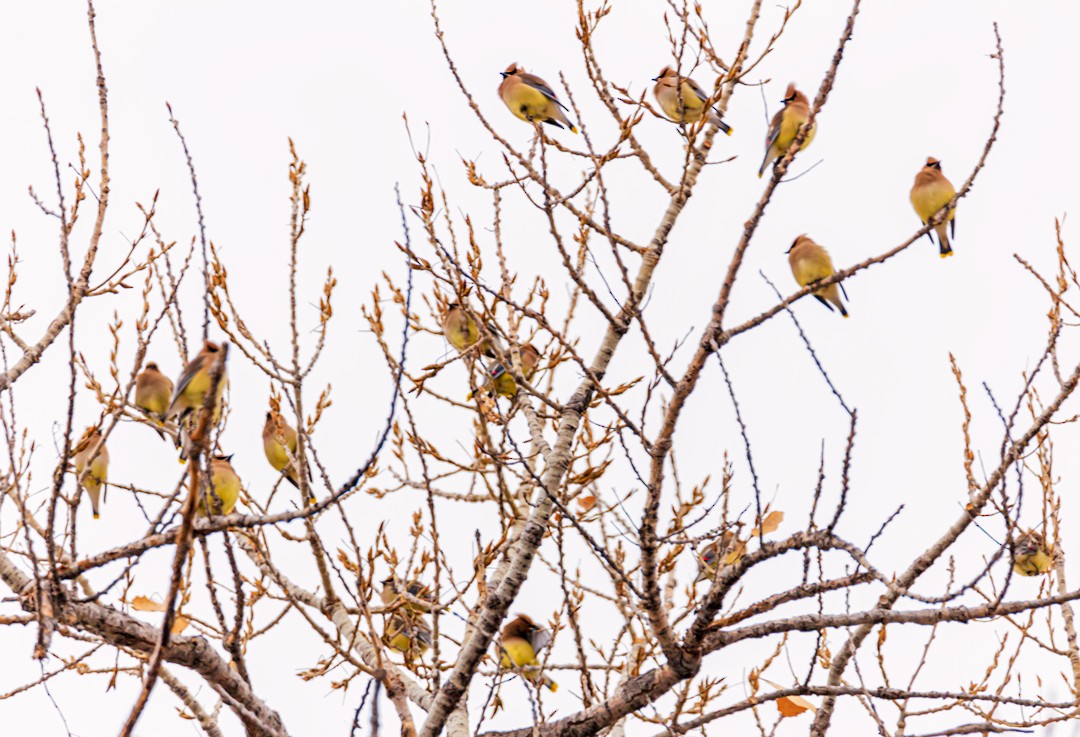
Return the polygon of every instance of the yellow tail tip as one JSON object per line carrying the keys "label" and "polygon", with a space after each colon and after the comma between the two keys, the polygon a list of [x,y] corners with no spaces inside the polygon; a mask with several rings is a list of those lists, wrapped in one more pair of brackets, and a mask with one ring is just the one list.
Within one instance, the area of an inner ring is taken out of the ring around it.
{"label": "yellow tail tip", "polygon": [[308,504],[312,506],[316,504],[317,500],[315,496],[311,496],[308,501]]}
{"label": "yellow tail tip", "polygon": [[558,684],[552,681],[547,684],[548,689],[552,692],[556,692],[558,689]]}
{"label": "yellow tail tip", "polygon": [[733,128],[730,127],[725,131],[726,135],[730,137],[733,133]]}
{"label": "yellow tail tip", "polygon": [[100,519],[100,514],[97,512],[93,512],[92,516],[94,520]]}
{"label": "yellow tail tip", "polygon": [[848,319],[850,316],[849,312],[848,314],[843,314],[843,318],[846,319]]}
{"label": "yellow tail tip", "polygon": [[954,255],[954,251],[950,250],[950,251],[943,253],[940,254],[940,258],[944,259],[950,257]]}

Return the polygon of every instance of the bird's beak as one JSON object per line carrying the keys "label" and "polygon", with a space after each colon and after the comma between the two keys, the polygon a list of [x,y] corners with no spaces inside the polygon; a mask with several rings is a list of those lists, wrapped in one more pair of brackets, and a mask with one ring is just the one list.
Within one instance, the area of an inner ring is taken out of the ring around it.
{"label": "bird's beak", "polygon": [[658,76],[659,77],[652,78],[651,82],[652,81],[656,82],[657,81],[661,78]]}
{"label": "bird's beak", "polygon": [[234,454],[230,454],[224,457],[224,458],[227,462],[231,462],[231,461],[234,456]]}
{"label": "bird's beak", "polygon": [[503,79],[504,79],[509,76],[510,76],[509,73],[505,72],[500,73],[500,75]]}

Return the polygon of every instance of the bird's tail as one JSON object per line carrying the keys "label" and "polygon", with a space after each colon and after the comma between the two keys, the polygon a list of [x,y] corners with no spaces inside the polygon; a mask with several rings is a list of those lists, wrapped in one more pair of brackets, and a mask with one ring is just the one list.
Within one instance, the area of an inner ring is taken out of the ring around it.
{"label": "bird's tail", "polygon": [[83,488],[86,491],[91,503],[92,515],[94,519],[100,519],[100,500],[101,490],[100,485],[96,491],[87,483]]}
{"label": "bird's tail", "polygon": [[844,318],[849,317],[849,314],[839,294],[839,290],[837,285],[833,285],[833,292],[829,297],[830,300],[835,306]]}
{"label": "bird's tail", "polygon": [[773,159],[774,157],[770,155],[771,151],[771,146],[766,152],[758,174],[759,178],[762,178],[764,172],[767,167]]}
{"label": "bird's tail", "polygon": [[564,125],[573,133],[577,134],[579,131],[574,122],[569,119],[562,109],[558,109],[562,105],[554,105],[551,107],[555,108],[555,113],[549,117],[548,122],[557,126]]}
{"label": "bird's tail", "polygon": [[543,685],[547,688],[552,692],[556,692],[558,689],[558,684],[550,678],[544,675],[543,680]]}
{"label": "bird's tail", "polygon": [[724,133],[729,136],[733,133],[733,128],[722,120],[719,114],[715,111],[710,111],[709,122],[715,125]]}
{"label": "bird's tail", "polygon": [[945,258],[954,254],[948,236],[946,223],[942,222],[936,226],[936,230],[938,237],[941,258]]}

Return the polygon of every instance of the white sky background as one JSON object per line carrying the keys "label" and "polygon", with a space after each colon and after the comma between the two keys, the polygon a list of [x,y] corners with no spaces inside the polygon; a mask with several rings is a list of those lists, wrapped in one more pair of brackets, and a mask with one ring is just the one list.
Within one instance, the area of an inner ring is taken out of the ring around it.
{"label": "white sky background", "polygon": [[[982,151],[997,97],[992,22],[999,21],[1007,62],[1006,119],[987,168],[958,210],[956,257],[942,261],[928,240],[845,283],[853,316],[846,322],[808,298],[794,308],[836,384],[860,414],[850,501],[840,534],[861,544],[901,502],[907,508],[874,550],[879,569],[898,570],[955,519],[965,498],[959,401],[947,354],[954,353],[967,379],[976,446],[992,465],[1001,427],[980,382],[1010,406],[1044,344],[1047,303],[1041,288],[1011,257],[1017,251],[1047,275],[1054,268],[1053,218],[1067,213],[1080,191],[1070,170],[1075,157],[1063,128],[1080,106],[1065,71],[1080,65],[1074,34],[1080,10],[1069,2],[866,2],[811,148],[796,160],[795,173],[823,160],[809,175],[779,188],[746,256],[728,316],[734,325],[776,301],[756,272],[763,269],[786,294],[794,289],[784,252],[802,231],[828,247],[841,267],[903,242],[919,225],[907,199],[913,176],[931,154],[958,187]],[[300,275],[309,325],[328,263],[340,281],[329,348],[305,399],[311,408],[322,382],[332,382],[334,403],[315,440],[339,483],[365,458],[386,414],[388,375],[358,312],[383,270],[403,278],[393,184],[413,203],[419,186],[402,112],[457,206],[470,210],[478,227],[490,225],[489,200],[464,181],[459,157],[476,159],[488,180],[505,178],[500,151],[479,126],[445,67],[425,2],[264,4],[101,2],[97,28],[110,95],[112,199],[96,273],[109,273],[142,223],[134,205],[160,188],[158,227],[183,247],[196,230],[189,178],[163,103],[171,102],[195,157],[208,231],[228,264],[234,296],[251,328],[282,350],[287,346],[288,136],[309,165],[313,205]],[[37,338],[63,298],[54,222],[43,217],[25,193],[29,184],[50,204],[56,194],[34,89],[42,88],[62,164],[75,160],[75,132],[83,132],[96,188],[97,105],[84,8],[78,2],[6,3],[0,11],[0,99],[5,100],[0,147],[0,232],[18,232],[21,300],[40,314],[19,333]],[[724,352],[748,426],[763,491],[794,525],[804,520],[824,438],[830,499],[834,499],[847,423],[785,315],[733,341]],[[766,120],[757,88],[739,88],[727,113],[736,134],[717,141],[712,159],[738,156],[731,164],[708,167],[670,238],[645,315],[661,348],[701,332],[742,226],[764,186],[757,178]],[[486,116],[514,144],[524,149],[532,133],[497,99],[498,72],[515,60],[554,84],[562,70],[600,147],[612,138],[611,118],[591,96],[574,33],[572,3],[476,2],[442,7],[447,43]],[[325,650],[298,627],[254,644],[250,653],[256,688],[295,734],[346,734],[361,689],[331,694],[327,679],[304,684],[293,673],[314,665]],[[743,495],[750,478],[727,393],[715,365],[708,368],[681,423],[675,448],[684,484],[721,474],[720,453],[730,451]],[[799,11],[776,51],[759,68],[771,114],[791,79],[813,98],[849,10],[846,2],[809,2]],[[607,78],[638,93],[669,59],[661,3],[622,2],[595,40]],[[38,442],[35,480],[44,488],[55,462],[52,429],[63,417],[66,395],[65,335],[17,384],[17,412]],[[235,353],[230,364],[233,416],[224,437],[240,475],[253,490],[273,482],[259,442],[268,384]],[[115,735],[138,690],[132,678],[105,694],[106,677],[50,682],[73,735]],[[638,242],[648,240],[668,199],[632,162],[610,167],[615,229]],[[557,301],[565,286],[539,213],[513,203],[505,239],[521,287],[545,274]],[[168,449],[145,429],[122,425],[113,435],[111,479],[172,484],[179,472]],[[969,633],[949,627],[922,687],[949,688],[981,675],[996,641],[993,627],[982,625]],[[130,500],[114,490],[98,524],[81,507],[81,550],[92,553],[139,534],[141,517]],[[114,309],[133,317],[133,296],[92,300],[79,314],[79,347],[104,379],[108,360],[106,324]],[[64,734],[59,716],[40,690],[0,703],[0,721],[10,733]],[[32,632],[0,628],[0,694],[33,678]],[[677,176],[683,148],[675,127],[649,118],[636,131],[668,178]],[[466,571],[475,527],[490,541],[499,531],[471,509],[443,503],[440,526],[462,536],[453,553]],[[749,3],[705,3],[716,46],[730,59],[741,36]],[[418,407],[441,446],[471,448],[471,419],[428,402]],[[140,734],[190,735],[198,728],[171,715],[177,702],[161,683],[139,730]],[[1055,436],[1067,521],[1077,472],[1075,426]],[[613,384],[651,370],[636,332],[620,348],[607,379]],[[349,503],[372,527],[389,514],[408,518],[420,497],[385,502],[357,496]],[[710,664],[742,697],[750,649],[731,649]],[[995,546],[975,530],[957,548],[963,581]],[[553,598],[540,580],[529,582],[513,609],[549,617]],[[148,355],[174,376],[182,363],[167,333],[161,331]],[[563,673],[564,688],[545,700],[564,716],[577,708],[575,676]],[[409,358],[414,369],[443,355],[440,340],[420,335]],[[134,593],[165,595],[168,579],[147,566]],[[579,325],[582,355],[591,356],[602,333],[591,315]],[[752,59],[778,24],[783,10],[764,8]],[[438,376],[441,391],[467,392],[462,368]],[[834,719],[838,735],[866,718],[849,708]],[[633,488],[628,475],[602,481],[606,495]],[[571,182],[580,164],[557,162],[556,181]],[[567,398],[578,377],[561,371],[557,396]],[[79,428],[98,413],[85,398],[76,410]],[[524,712],[487,723],[496,728],[526,724]],[[1014,596],[1034,595],[1037,581],[1014,581]],[[903,656],[905,630],[892,628],[893,656]],[[780,734],[804,734],[807,716],[784,725]],[[92,199],[84,203],[80,249],[92,217]],[[14,525],[9,505],[0,508],[0,534]],[[1067,341],[1061,357],[1068,371],[1078,352]],[[495,267],[491,237],[483,232],[488,267]],[[189,331],[197,331],[195,302],[188,302]],[[503,691],[528,709],[517,685]],[[606,244],[593,242],[602,265]],[[801,677],[805,656],[792,658]]]}

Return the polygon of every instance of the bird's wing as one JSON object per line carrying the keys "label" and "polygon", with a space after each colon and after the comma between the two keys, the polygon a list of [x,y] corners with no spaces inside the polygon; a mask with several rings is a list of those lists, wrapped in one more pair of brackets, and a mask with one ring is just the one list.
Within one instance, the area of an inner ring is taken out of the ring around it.
{"label": "bird's wing", "polygon": [[685,80],[692,90],[696,94],[700,97],[702,101],[707,99],[711,96],[705,92],[694,80],[687,78]]}
{"label": "bird's wing", "polygon": [[530,644],[532,645],[534,652],[538,653],[549,644],[552,636],[550,630],[543,628],[539,628],[530,636]]}
{"label": "bird's wing", "polygon": [[170,406],[175,403],[176,399],[183,395],[186,388],[202,368],[202,361],[200,357],[188,363],[178,380],[174,391],[172,401]]}
{"label": "bird's wing", "polygon": [[774,116],[769,129],[765,147],[766,151],[770,149],[779,137],[782,127],[784,109],[782,109]]}
{"label": "bird's wing", "polygon": [[528,73],[519,74],[520,79],[529,86],[539,91],[555,103],[564,110],[569,110],[559,101],[554,92],[543,80],[536,76]]}

